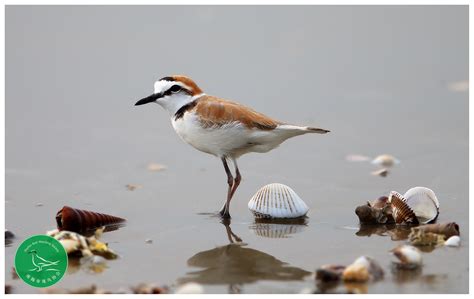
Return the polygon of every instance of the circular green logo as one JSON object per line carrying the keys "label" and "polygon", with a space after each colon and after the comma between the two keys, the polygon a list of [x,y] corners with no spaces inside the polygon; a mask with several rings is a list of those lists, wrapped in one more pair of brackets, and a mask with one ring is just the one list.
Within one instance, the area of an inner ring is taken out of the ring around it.
{"label": "circular green logo", "polygon": [[15,257],[15,269],[18,275],[23,281],[32,286],[40,288],[47,287],[56,284],[64,275],[68,265],[68,259],[66,251],[59,241],[47,235],[35,235],[23,241],[17,249]]}

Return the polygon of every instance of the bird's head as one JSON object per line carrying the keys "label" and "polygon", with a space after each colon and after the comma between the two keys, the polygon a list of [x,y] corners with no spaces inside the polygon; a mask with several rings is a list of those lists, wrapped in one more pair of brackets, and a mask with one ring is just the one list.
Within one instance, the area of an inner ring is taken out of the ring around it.
{"label": "bird's head", "polygon": [[138,101],[135,106],[151,103],[157,103],[167,110],[172,116],[184,105],[203,95],[203,92],[191,78],[180,75],[175,75],[162,78],[154,83],[154,92],[153,94]]}
{"label": "bird's head", "polygon": [[37,254],[37,251],[33,249],[34,250],[31,250],[27,253],[32,254]]}

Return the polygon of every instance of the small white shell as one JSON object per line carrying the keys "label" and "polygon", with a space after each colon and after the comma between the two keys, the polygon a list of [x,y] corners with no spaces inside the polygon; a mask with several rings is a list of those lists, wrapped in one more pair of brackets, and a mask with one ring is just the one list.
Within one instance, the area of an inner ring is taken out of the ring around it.
{"label": "small white shell", "polygon": [[285,185],[277,183],[273,183],[264,186],[258,190],[248,203],[248,207],[253,214],[258,218],[296,218],[304,216],[310,210],[304,202],[291,188]]}
{"label": "small white shell", "polygon": [[435,194],[431,189],[424,187],[415,187],[408,190],[404,195],[405,200],[408,205],[416,215],[420,223],[425,224],[434,221],[437,217],[439,213],[439,202]]}
{"label": "small white shell", "polygon": [[446,240],[444,244],[445,246],[454,247],[459,247],[460,245],[461,240],[459,236],[455,235],[456,236],[452,236],[447,240]]}
{"label": "small white shell", "polygon": [[393,255],[399,260],[395,263],[401,268],[410,269],[414,269],[419,267],[422,263],[422,257],[420,251],[416,247],[409,245],[401,245],[392,250]]}
{"label": "small white shell", "polygon": [[400,163],[400,161],[393,156],[391,155],[385,154],[377,156],[375,159],[374,158],[371,162],[372,164],[379,165],[386,167],[390,167],[396,164]]}

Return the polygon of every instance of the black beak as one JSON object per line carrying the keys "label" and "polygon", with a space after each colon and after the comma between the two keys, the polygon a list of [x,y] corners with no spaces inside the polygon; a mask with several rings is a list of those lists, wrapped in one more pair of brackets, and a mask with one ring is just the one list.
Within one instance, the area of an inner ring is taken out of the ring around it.
{"label": "black beak", "polygon": [[156,101],[158,98],[162,97],[162,94],[160,93],[156,93],[158,94],[153,94],[136,102],[135,106],[146,104]]}

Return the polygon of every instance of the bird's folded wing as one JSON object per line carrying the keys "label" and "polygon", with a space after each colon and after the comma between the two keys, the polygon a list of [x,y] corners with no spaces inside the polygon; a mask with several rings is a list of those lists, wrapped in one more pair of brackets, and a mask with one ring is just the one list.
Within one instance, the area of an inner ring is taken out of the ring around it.
{"label": "bird's folded wing", "polygon": [[195,112],[199,115],[203,126],[208,128],[213,127],[215,128],[234,123],[240,123],[244,126],[250,129],[271,130],[275,129],[281,123],[250,108],[240,104],[233,102],[206,95],[198,99],[196,106],[194,108]]}

